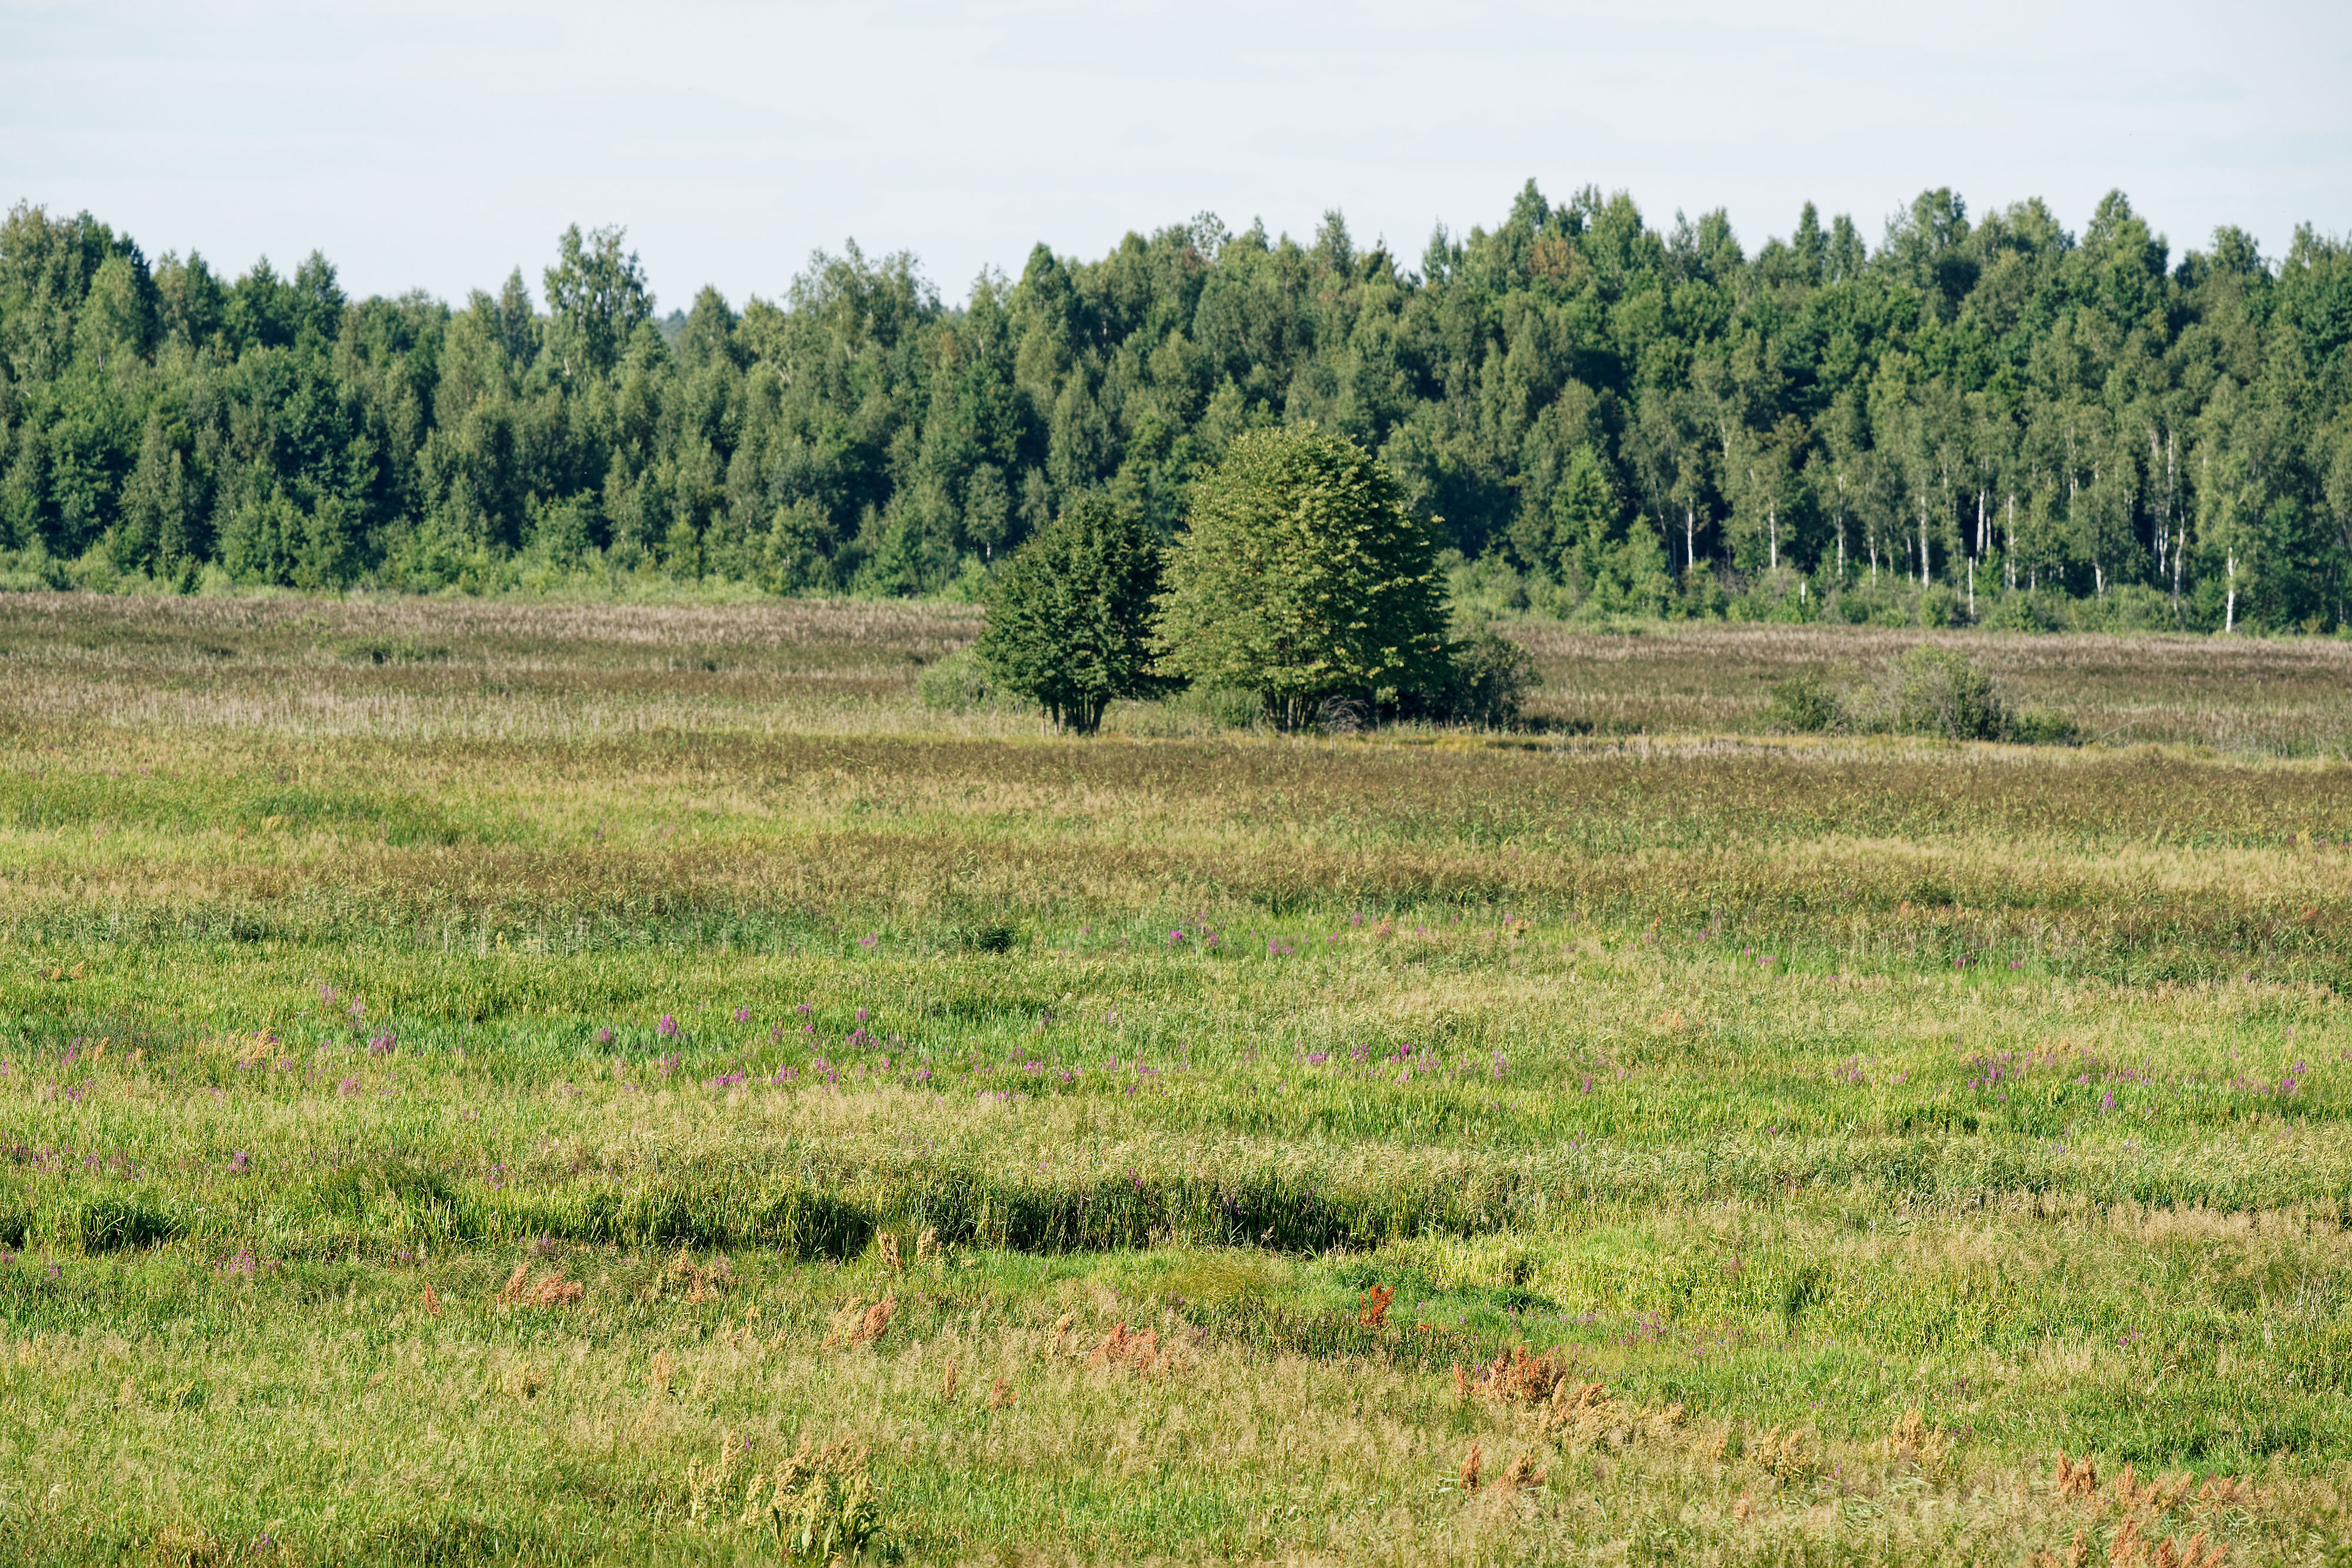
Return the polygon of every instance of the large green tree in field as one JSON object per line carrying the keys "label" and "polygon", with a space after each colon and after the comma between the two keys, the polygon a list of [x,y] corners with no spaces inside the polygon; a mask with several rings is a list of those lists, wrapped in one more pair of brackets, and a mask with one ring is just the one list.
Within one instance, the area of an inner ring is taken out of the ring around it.
{"label": "large green tree in field", "polygon": [[1199,681],[1255,691],[1278,726],[1293,729],[1313,721],[1327,702],[1423,690],[1443,679],[1446,668],[1445,607],[1429,534],[1407,508],[1394,476],[1347,437],[1306,423],[1245,433],[1234,439],[1223,461],[1192,485],[1186,528],[1171,555],[1159,639],[1162,669]]}
{"label": "large green tree in field", "polygon": [[1078,496],[1005,563],[992,587],[987,620],[976,644],[977,653],[1001,685],[1041,705],[1058,725],[1087,735],[1096,731],[1110,701],[1150,695],[1163,683],[1152,669],[1150,632],[1152,601],[1160,581],[1160,548],[1139,515],[1102,494]]}

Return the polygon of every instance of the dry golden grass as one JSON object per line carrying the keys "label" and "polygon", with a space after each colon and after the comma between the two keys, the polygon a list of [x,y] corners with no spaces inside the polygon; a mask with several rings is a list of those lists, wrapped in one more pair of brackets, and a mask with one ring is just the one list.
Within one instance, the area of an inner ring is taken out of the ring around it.
{"label": "dry golden grass", "polygon": [[1586,724],[1603,733],[1706,734],[1760,728],[1772,685],[1803,674],[1864,685],[1897,654],[1922,643],[1959,650],[1982,664],[2020,702],[2066,712],[2093,737],[2119,743],[2189,742],[2234,750],[2345,756],[2352,747],[2352,640],[2279,639],[1925,632],[1843,627],[1699,624],[1661,627],[1637,636],[1575,631],[1555,622],[1523,622],[1507,629],[1529,651],[1546,678],[1530,711],[1555,723]]}

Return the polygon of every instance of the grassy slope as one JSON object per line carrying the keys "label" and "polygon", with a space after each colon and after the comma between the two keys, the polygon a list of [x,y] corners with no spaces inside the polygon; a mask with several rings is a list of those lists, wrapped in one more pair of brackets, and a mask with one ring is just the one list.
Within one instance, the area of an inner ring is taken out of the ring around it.
{"label": "grassy slope", "polygon": [[[2146,1534],[2217,1533],[2242,1561],[2283,1560],[2331,1539],[2351,1443],[2345,872],[2352,817],[2341,764],[2259,756],[2329,750],[2351,715],[2333,646],[1979,642],[2086,721],[2131,711],[2171,745],[2065,753],[1735,738],[1791,663],[1867,667],[1881,633],[1545,640],[1549,701],[1638,738],[1268,740],[1140,710],[1101,743],[1055,741],[1011,716],[927,716],[906,705],[914,670],[970,632],[960,611],[26,601],[0,606],[0,1542],[24,1561],[298,1559],[705,1561],[774,1554],[773,1478],[802,1439],[866,1444],[891,1548],[914,1558],[1276,1557],[1996,1560],[2116,1533],[2115,1466],[2248,1480],[2136,1511]],[[1580,1410],[1458,1393],[1454,1375],[1523,1343],[1603,1390]],[[2053,1494],[2051,1451],[2101,1455],[2097,1506]],[[1154,1354],[1087,1364],[1118,1322],[1157,1334]],[[2236,676],[2193,685],[2147,672],[2196,656]],[[884,1296],[896,1311],[878,1342],[837,1343]],[[1548,1485],[1493,1484],[1523,1454]]]}

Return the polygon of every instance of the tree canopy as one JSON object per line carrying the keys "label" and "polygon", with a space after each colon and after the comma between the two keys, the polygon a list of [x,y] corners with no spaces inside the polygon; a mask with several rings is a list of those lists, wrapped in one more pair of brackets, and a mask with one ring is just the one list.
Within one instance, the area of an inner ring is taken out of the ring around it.
{"label": "tree canopy", "polygon": [[18,205],[0,226],[0,579],[192,585],[205,571],[289,586],[485,587],[584,571],[736,579],[775,591],[906,593],[967,588],[1076,497],[1097,490],[1172,538],[1188,484],[1250,430],[1310,420],[1377,455],[1436,544],[1566,611],[1815,614],[1827,598],[1866,608],[1891,594],[2024,619],[2062,599],[2195,626],[2342,627],[2352,586],[2352,246],[2303,228],[2277,257],[2230,227],[2179,255],[2116,193],[2074,234],[2038,200],[1977,214],[1953,191],[1927,191],[1891,219],[1874,249],[1852,220],[1801,211],[1787,235],[1746,248],[1720,212],[1655,225],[1628,195],[1585,189],[1556,203],[1529,183],[1495,227],[1436,233],[1416,261],[1358,242],[1336,213],[1305,241],[1198,217],[1085,260],[1035,248],[1014,279],[991,271],[950,306],[906,256],[820,255],[778,295],[733,304],[709,288],[664,317],[620,230],[566,233],[534,298],[522,271],[462,301],[349,297],[324,256],[227,276],[194,253],[156,258],[99,220]]}
{"label": "tree canopy", "polygon": [[1190,493],[1186,525],[1171,556],[1159,632],[1162,668],[1197,682],[1255,691],[1282,728],[1300,728],[1330,700],[1422,692],[1446,678],[1446,608],[1427,533],[1405,506],[1396,479],[1360,444],[1310,423],[1243,433]]}
{"label": "tree canopy", "polygon": [[1160,547],[1140,518],[1098,492],[1078,496],[1009,559],[991,586],[988,614],[974,650],[1003,687],[1041,706],[1057,725],[1088,735],[1097,730],[1111,700],[1149,695],[1162,684],[1153,671],[1150,642],[1153,600],[1160,582]]}

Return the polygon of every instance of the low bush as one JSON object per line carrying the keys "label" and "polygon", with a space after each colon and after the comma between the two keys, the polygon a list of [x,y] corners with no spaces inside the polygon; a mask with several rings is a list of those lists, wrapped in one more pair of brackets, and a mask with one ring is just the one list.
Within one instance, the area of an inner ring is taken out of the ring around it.
{"label": "low bush", "polygon": [[1455,642],[1442,681],[1431,691],[1410,697],[1399,706],[1405,716],[1488,728],[1510,728],[1519,724],[1527,695],[1541,684],[1543,679],[1525,648],[1484,627]]}
{"label": "low bush", "polygon": [[936,712],[963,715],[996,705],[1002,696],[988,668],[971,648],[949,653],[923,668],[916,678],[917,698],[919,706]]}
{"label": "low bush", "polygon": [[1875,687],[1843,696],[1822,676],[1808,672],[1774,685],[1766,717],[1769,727],[1783,732],[1819,733],[1843,730],[2034,745],[2079,744],[2080,729],[2069,716],[2051,709],[2018,709],[2011,705],[1989,674],[1975,661],[1957,651],[1921,645],[1890,663]]}
{"label": "low bush", "polygon": [[1767,724],[1775,730],[1802,733],[1822,732],[1844,727],[1845,715],[1837,695],[1822,675],[1808,673],[1775,685],[1767,713]]}
{"label": "low bush", "polygon": [[1880,692],[1885,727],[1898,734],[1929,736],[1958,740],[1994,740],[2005,737],[2010,720],[2009,710],[1988,674],[1968,655],[1923,644],[1904,654],[1889,666]]}

